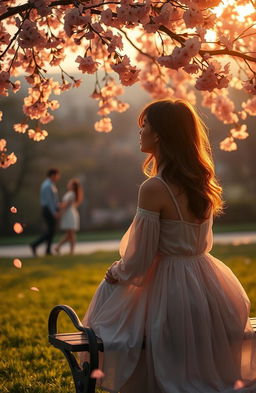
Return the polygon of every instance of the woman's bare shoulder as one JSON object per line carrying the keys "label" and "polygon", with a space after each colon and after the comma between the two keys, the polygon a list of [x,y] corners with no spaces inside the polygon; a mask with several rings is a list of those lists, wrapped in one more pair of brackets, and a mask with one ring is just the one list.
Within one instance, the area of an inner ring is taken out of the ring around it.
{"label": "woman's bare shoulder", "polygon": [[139,194],[138,203],[139,207],[149,210],[160,212],[160,211],[162,207],[162,200],[161,195],[163,195],[165,191],[165,187],[163,183],[156,178],[152,177],[144,181],[141,185],[139,190]]}
{"label": "woman's bare shoulder", "polygon": [[149,193],[154,192],[152,193],[157,193],[162,191],[166,188],[164,184],[156,177],[152,177],[147,179],[141,184],[140,188],[140,192]]}

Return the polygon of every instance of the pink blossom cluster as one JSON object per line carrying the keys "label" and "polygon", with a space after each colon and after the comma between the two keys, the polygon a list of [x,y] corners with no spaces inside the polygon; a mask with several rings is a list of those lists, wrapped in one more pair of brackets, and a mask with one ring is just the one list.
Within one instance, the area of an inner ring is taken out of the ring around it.
{"label": "pink blossom cluster", "polygon": [[111,53],[115,52],[117,48],[122,50],[123,49],[123,45],[122,38],[120,34],[114,35],[112,31],[111,30],[107,30],[103,35],[105,39],[109,42],[108,45],[108,52]]}
{"label": "pink blossom cluster", "polygon": [[246,132],[247,128],[247,125],[244,124],[242,125],[237,124],[235,128],[231,129],[230,132],[233,138],[240,139],[242,140],[247,138],[249,134]]}
{"label": "pink blossom cluster", "polygon": [[122,102],[118,99],[117,98],[118,96],[123,94],[123,89],[121,85],[117,85],[113,79],[109,79],[106,84],[101,88],[99,96],[99,109],[98,114],[105,116],[114,111],[120,112],[124,112],[130,106],[127,104]]}
{"label": "pink blossom cluster", "polygon": [[254,84],[252,80],[248,81],[245,82],[244,87],[244,88],[249,94],[256,95],[256,77],[254,82]]}
{"label": "pink blossom cluster", "polygon": [[115,27],[118,28],[122,27],[123,23],[116,18],[113,17],[113,13],[111,9],[112,8],[107,8],[101,12],[101,23],[103,23],[107,26]]}
{"label": "pink blossom cluster", "polygon": [[74,7],[76,8],[69,9],[66,13],[64,19],[64,28],[65,32],[68,37],[71,37],[74,32],[74,28],[77,26],[81,26],[85,27],[86,26],[90,23],[91,19],[90,15],[82,15],[81,10],[81,8]]}
{"label": "pink blossom cluster", "polygon": [[111,65],[112,69],[119,74],[119,76],[121,83],[125,86],[129,86],[137,82],[139,78],[140,69],[139,71],[135,66],[131,66],[130,63],[130,59],[125,55],[122,60],[122,61],[116,64]]}
{"label": "pink blossom cluster", "polygon": [[148,23],[150,21],[149,14],[150,9],[149,4],[144,4],[144,5],[139,3],[135,4],[129,4],[129,2],[127,2],[123,1],[122,3],[121,1],[121,6],[116,8],[117,20],[123,24],[141,23],[144,24]]}
{"label": "pink blossom cluster", "polygon": [[10,76],[9,72],[1,71],[0,74],[0,95],[8,96],[8,89],[9,88],[11,83],[10,82]]}
{"label": "pink blossom cluster", "polygon": [[254,116],[256,115],[256,96],[252,97],[254,98],[248,100],[244,103],[242,105],[243,108],[249,115]]}
{"label": "pink blossom cluster", "polygon": [[150,32],[150,28],[154,30],[156,28],[155,32],[159,27],[161,25],[166,26],[164,27],[171,28],[173,25],[173,23],[181,18],[181,12],[179,8],[173,6],[169,3],[165,3],[161,8],[159,15],[156,16],[152,18],[153,23],[147,24],[145,27],[148,32]]}
{"label": "pink blossom cluster", "polygon": [[5,139],[0,139],[0,151],[3,152],[1,151],[6,151],[6,145],[7,143]]}
{"label": "pink blossom cluster", "polygon": [[82,73],[86,73],[93,74],[98,69],[98,65],[99,63],[93,60],[92,56],[86,56],[84,57],[78,56],[75,61],[78,63],[79,63],[79,65],[78,69],[82,71]]}
{"label": "pink blossom cluster", "polygon": [[[117,84],[112,78],[109,78],[104,86],[100,90],[96,89],[95,90],[91,97],[95,99],[99,100],[99,109],[97,113],[103,117],[103,119],[113,111],[120,112],[124,112],[129,108],[129,104],[123,102],[116,97],[123,94],[124,90],[122,86]],[[99,125],[99,121],[95,124],[96,131],[100,126]],[[100,125],[107,124],[105,120],[102,124],[101,122]],[[97,123],[97,129],[96,129],[96,125]]]}
{"label": "pink blossom cluster", "polygon": [[16,123],[18,124],[14,124],[13,127],[14,130],[19,133],[25,133],[29,126],[27,125],[29,124],[23,123]]}
{"label": "pink blossom cluster", "polygon": [[234,138],[232,137],[227,137],[222,141],[220,143],[220,149],[225,151],[229,151],[229,152],[237,150],[237,144],[234,142]]}
{"label": "pink blossom cluster", "polygon": [[29,0],[31,4],[33,4],[37,10],[39,14],[43,17],[49,15],[51,12],[51,7],[49,7],[51,0]]}
{"label": "pink blossom cluster", "polygon": [[218,89],[227,88],[229,84],[230,78],[228,74],[228,71],[223,73],[222,75],[221,75],[217,73],[214,65],[210,64],[202,73],[200,77],[197,80],[195,86],[198,90],[208,91],[212,91],[216,88]]}
{"label": "pink blossom cluster", "polygon": [[60,94],[61,88],[58,83],[53,81],[52,79],[47,79],[49,80],[41,81],[34,86],[28,89],[29,95],[24,98],[23,112],[32,119],[40,119],[40,123],[46,124],[53,120],[54,117],[48,112],[48,109],[55,110],[59,108],[59,104],[57,100],[48,100],[53,90],[56,94]]}
{"label": "pink blossom cluster", "polygon": [[3,45],[8,45],[10,41],[11,35],[8,33],[3,25],[4,24],[0,24],[0,46]]}
{"label": "pink blossom cluster", "polygon": [[188,8],[183,15],[183,18],[185,22],[187,28],[192,28],[203,25],[204,21],[204,19],[202,11],[198,8],[192,6]]}
{"label": "pink blossom cluster", "polygon": [[28,135],[30,139],[32,139],[37,142],[44,140],[48,135],[48,132],[45,130],[41,130],[38,126],[35,130],[33,129],[29,129],[28,131]]}
{"label": "pink blossom cluster", "polygon": [[111,131],[112,131],[112,124],[111,119],[107,117],[103,117],[103,118],[95,123],[95,130],[99,132],[103,132],[107,133]]}
{"label": "pink blossom cluster", "polygon": [[0,139],[0,167],[4,169],[8,168],[9,166],[14,164],[17,162],[17,158],[15,154],[12,152],[11,154],[7,154],[6,151],[7,151],[6,144],[6,140],[4,139]]}
{"label": "pink blossom cluster", "polygon": [[[19,38],[18,41],[21,48],[30,48],[37,47],[38,49],[43,48],[44,48],[46,44],[46,40],[45,39],[40,33],[38,29],[37,30],[36,22],[31,22],[30,20],[26,19],[23,23],[21,27],[21,30],[19,34]],[[18,19],[17,24],[19,27],[20,19],[19,21]]]}
{"label": "pink blossom cluster", "polygon": [[167,68],[176,69],[176,70],[189,64],[190,60],[195,56],[197,55],[200,49],[201,45],[201,43],[197,36],[189,39],[185,41],[184,47],[175,47],[171,55],[163,56],[162,56],[157,59],[160,65],[167,67]]}
{"label": "pink blossom cluster", "polygon": [[223,95],[218,95],[214,97],[211,107],[211,110],[214,115],[225,124],[228,124],[237,123],[239,119],[238,118],[237,114],[235,112],[235,106],[234,104],[227,96]]}

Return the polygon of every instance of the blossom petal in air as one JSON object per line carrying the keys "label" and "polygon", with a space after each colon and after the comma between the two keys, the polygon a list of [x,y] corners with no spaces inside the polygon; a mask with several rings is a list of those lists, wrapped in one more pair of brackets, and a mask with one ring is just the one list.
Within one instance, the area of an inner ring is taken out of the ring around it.
{"label": "blossom petal in air", "polygon": [[19,260],[21,259],[15,258],[13,261],[14,268],[15,266],[18,270],[19,269],[22,267],[22,262]]}
{"label": "blossom petal in air", "polygon": [[10,209],[11,213],[15,213],[13,214],[17,213],[17,211],[16,207],[12,206]]}
{"label": "blossom petal in air", "polygon": [[244,381],[238,380],[237,380],[234,385],[234,390],[238,390],[244,387],[245,386],[243,382]]}
{"label": "blossom petal in air", "polygon": [[91,378],[99,379],[104,377],[105,375],[102,370],[98,369],[94,369],[96,370],[93,370],[91,374]]}
{"label": "blossom petal in air", "polygon": [[31,287],[30,290],[37,292],[39,292],[39,289],[36,287]]}
{"label": "blossom petal in air", "polygon": [[21,234],[23,231],[23,227],[20,223],[16,222],[15,224],[14,222],[13,229],[17,234]]}

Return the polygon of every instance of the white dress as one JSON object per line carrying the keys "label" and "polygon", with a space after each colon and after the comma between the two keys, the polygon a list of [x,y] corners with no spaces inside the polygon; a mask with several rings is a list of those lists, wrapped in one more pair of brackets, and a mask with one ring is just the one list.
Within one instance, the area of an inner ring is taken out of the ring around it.
{"label": "white dress", "polygon": [[73,191],[69,191],[64,194],[62,201],[70,203],[70,204],[65,210],[62,216],[61,215],[60,225],[60,229],[65,230],[73,230],[78,231],[80,227],[80,219],[78,211],[76,207],[76,197],[74,192]]}
{"label": "white dress", "polygon": [[[84,326],[91,326],[104,343],[104,356],[102,368],[105,375],[101,382],[104,390],[114,393],[202,393],[256,393],[256,353],[254,333],[249,320],[250,302],[241,284],[229,268],[209,253],[213,244],[212,223],[212,216],[200,224],[191,223],[183,220],[179,207],[171,190],[162,178],[158,177],[167,187],[179,213],[180,220],[161,219],[158,213],[139,208],[130,227],[121,240],[120,249],[121,260],[114,263],[111,271],[120,283],[112,285],[103,280],[97,289],[83,321]],[[234,386],[237,380],[242,380],[247,386],[237,391]],[[145,340],[145,349],[141,348]],[[246,331],[247,339],[243,338]]]}

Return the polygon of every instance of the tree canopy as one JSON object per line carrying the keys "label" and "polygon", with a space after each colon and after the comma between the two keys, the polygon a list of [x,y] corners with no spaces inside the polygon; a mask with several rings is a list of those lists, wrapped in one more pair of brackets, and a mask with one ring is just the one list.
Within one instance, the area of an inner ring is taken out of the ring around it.
{"label": "tree canopy", "polygon": [[[0,6],[0,94],[6,96],[10,90],[17,92],[21,86],[21,82],[16,78],[23,73],[30,86],[23,105],[24,119],[19,123],[13,125],[14,131],[26,134],[35,141],[43,140],[47,136],[46,125],[54,119],[52,112],[60,107],[58,101],[52,98],[52,94],[58,95],[71,88],[80,86],[81,81],[70,74],[64,64],[66,58],[83,73],[94,74],[95,80],[95,87],[90,96],[98,101],[100,119],[95,124],[96,131],[109,132],[112,128],[110,113],[114,111],[123,112],[130,106],[120,99],[124,87],[139,83],[154,99],[175,98],[185,99],[196,105],[196,90],[200,91],[202,104],[210,108],[213,114],[225,124],[230,124],[230,131],[220,145],[221,149],[231,151],[237,148],[236,139],[245,139],[248,135],[245,118],[256,114],[256,17],[254,0],[173,0],[162,1],[144,0],[139,1],[129,0],[108,1],[100,0],[32,0],[26,1],[2,0]],[[8,154],[5,139],[0,139],[0,166],[5,168],[17,161],[14,153]],[[246,98],[234,103],[231,89],[244,90]],[[61,75],[61,83],[48,75],[53,68],[58,68]],[[36,119],[36,126],[30,126]]]}

